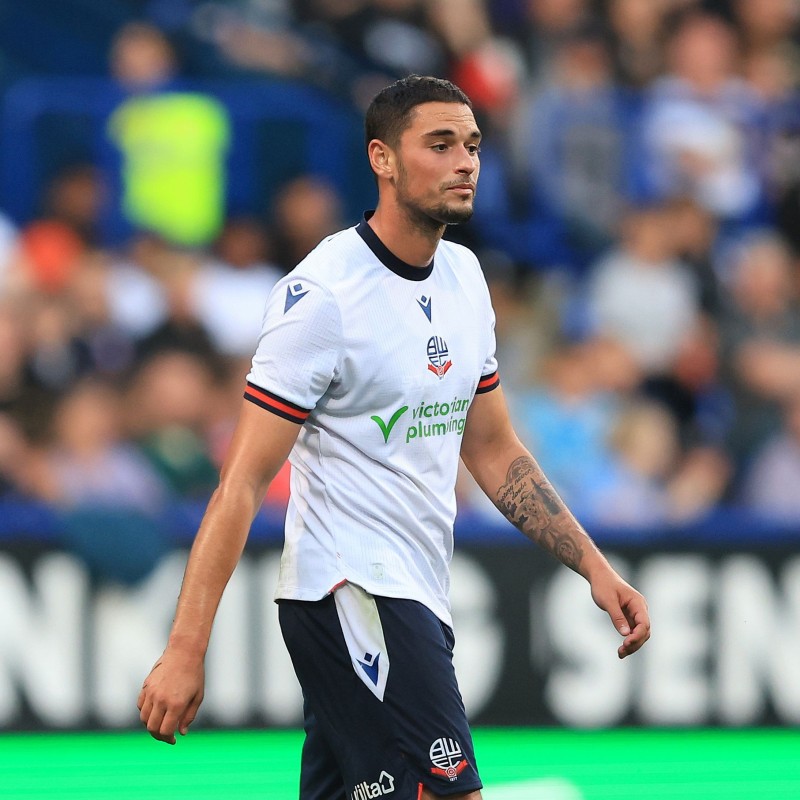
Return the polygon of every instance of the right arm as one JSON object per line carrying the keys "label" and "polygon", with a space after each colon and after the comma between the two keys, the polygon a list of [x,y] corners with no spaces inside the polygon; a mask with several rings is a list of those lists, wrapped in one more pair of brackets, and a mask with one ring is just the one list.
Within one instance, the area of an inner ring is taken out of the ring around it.
{"label": "right arm", "polygon": [[154,738],[174,745],[176,730],[185,735],[203,699],[204,674],[203,664],[216,611],[224,590],[240,558],[254,517],[261,506],[267,488],[285,461],[299,433],[300,426],[267,411],[245,400],[233,438],[221,471],[220,482],[210,500],[190,553],[167,646],[144,682],[138,701],[141,720]]}

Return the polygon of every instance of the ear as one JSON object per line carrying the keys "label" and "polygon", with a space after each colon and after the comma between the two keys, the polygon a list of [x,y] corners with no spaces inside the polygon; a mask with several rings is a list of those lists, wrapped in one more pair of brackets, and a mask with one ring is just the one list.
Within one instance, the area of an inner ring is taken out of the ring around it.
{"label": "ear", "polygon": [[394,152],[386,143],[378,139],[374,139],[369,142],[367,149],[368,156],[371,168],[378,178],[390,178],[394,175],[396,160]]}

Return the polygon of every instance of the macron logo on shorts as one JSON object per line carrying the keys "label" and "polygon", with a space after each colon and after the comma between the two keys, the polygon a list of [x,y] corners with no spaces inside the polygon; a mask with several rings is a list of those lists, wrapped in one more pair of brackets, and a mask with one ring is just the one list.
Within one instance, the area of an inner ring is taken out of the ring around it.
{"label": "macron logo on shorts", "polygon": [[373,654],[365,653],[363,661],[359,660],[360,665],[373,684],[377,686],[378,682],[380,653]]}
{"label": "macron logo on shorts", "polygon": [[287,287],[284,310],[284,315],[298,302],[307,294],[309,290],[304,288],[301,282],[295,282]]}
{"label": "macron logo on shorts", "polygon": [[334,599],[345,642],[354,672],[371,693],[383,702],[390,666],[390,658],[387,649],[380,618],[374,597],[355,584],[345,583],[334,591]]}

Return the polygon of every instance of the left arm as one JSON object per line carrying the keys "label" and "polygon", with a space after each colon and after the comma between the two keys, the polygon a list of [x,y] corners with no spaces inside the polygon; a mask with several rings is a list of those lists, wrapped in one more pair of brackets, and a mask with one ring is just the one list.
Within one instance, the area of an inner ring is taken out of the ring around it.
{"label": "left arm", "polygon": [[476,395],[468,414],[461,450],[462,459],[478,484],[506,518],[529,538],[587,580],[595,603],[608,613],[624,640],[618,651],[619,657],[623,658],[639,649],[650,637],[650,624],[647,606],[644,597],[618,575],[558,495],[531,454],[521,443],[513,429],[501,387],[487,393]]}

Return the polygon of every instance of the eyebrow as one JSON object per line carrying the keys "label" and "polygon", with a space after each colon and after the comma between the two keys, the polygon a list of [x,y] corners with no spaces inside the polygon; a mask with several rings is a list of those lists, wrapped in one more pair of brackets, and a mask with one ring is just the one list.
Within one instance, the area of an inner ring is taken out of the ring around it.
{"label": "eyebrow", "polygon": [[[445,137],[454,137],[457,135],[455,131],[451,129],[438,129],[424,133],[423,136],[432,138]],[[469,138],[475,140],[480,140],[482,136],[481,132],[476,129],[471,132]]]}

